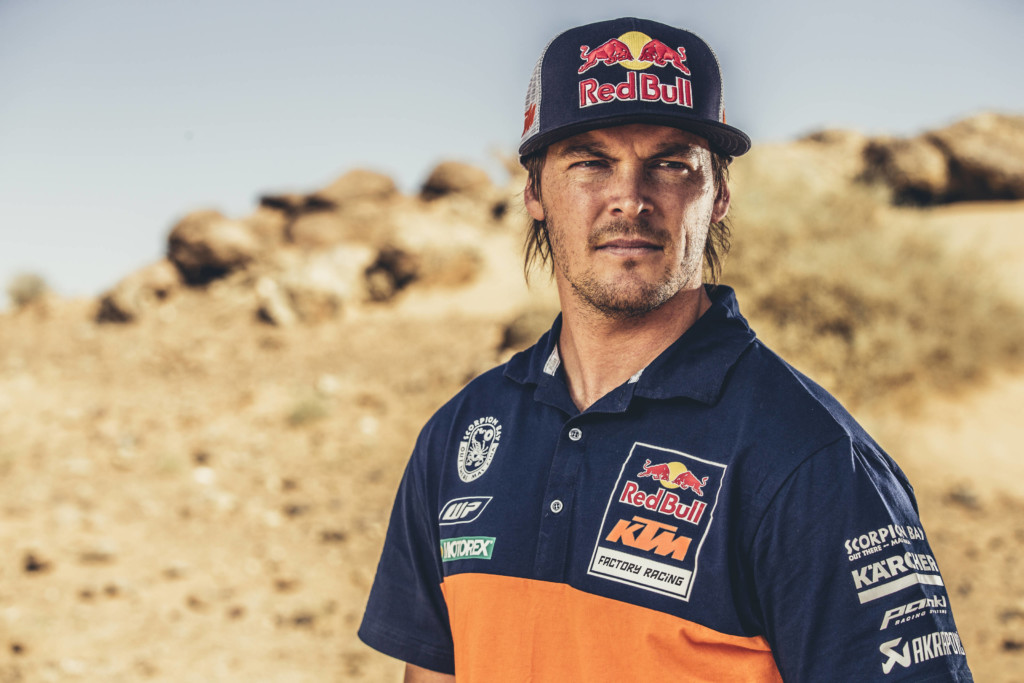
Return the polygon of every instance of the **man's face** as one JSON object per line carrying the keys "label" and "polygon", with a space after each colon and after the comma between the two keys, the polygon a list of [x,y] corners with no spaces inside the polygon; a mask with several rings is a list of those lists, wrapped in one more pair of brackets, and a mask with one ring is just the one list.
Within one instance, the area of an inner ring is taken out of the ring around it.
{"label": "man's face", "polygon": [[541,197],[537,197],[528,186],[525,196],[527,209],[534,219],[546,221],[560,291],[570,291],[584,304],[614,318],[638,316],[658,308],[682,291],[698,289],[702,280],[702,256],[710,223],[724,219],[729,207],[728,188],[714,188],[710,151],[704,138],[671,127],[633,124],[590,131],[553,144],[548,148],[541,176]]}

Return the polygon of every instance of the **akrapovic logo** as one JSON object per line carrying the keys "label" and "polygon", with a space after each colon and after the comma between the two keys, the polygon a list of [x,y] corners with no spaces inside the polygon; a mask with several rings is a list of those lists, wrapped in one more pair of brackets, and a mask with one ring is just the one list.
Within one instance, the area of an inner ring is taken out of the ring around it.
{"label": "akrapovic logo", "polygon": [[904,642],[902,637],[891,640],[881,644],[878,651],[887,658],[882,664],[883,673],[888,675],[897,664],[904,668],[940,657],[953,656],[965,656],[963,645],[957,632],[944,632],[935,632],[914,638],[909,642]]}
{"label": "akrapovic logo", "polygon": [[440,543],[442,561],[447,562],[456,560],[475,559],[491,560],[496,537],[459,537],[461,538],[442,539]]}
{"label": "akrapovic logo", "polygon": [[471,522],[476,520],[493,497],[463,497],[451,500],[445,504],[439,515],[439,524],[443,526]]}

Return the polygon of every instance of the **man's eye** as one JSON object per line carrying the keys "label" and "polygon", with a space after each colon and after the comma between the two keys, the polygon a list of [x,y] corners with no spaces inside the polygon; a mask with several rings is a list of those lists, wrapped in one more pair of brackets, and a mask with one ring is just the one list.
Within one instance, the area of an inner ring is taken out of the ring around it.
{"label": "man's eye", "polygon": [[573,166],[583,168],[591,168],[600,167],[604,162],[598,159],[589,159],[587,160],[582,160],[574,163]]}
{"label": "man's eye", "polygon": [[678,170],[684,170],[690,168],[685,162],[679,161],[663,160],[658,162],[657,166],[663,168]]}

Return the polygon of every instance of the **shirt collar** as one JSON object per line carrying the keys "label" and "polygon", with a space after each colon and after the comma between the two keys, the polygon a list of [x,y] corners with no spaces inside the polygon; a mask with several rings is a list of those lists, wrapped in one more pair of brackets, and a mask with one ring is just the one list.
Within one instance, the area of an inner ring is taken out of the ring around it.
{"label": "shirt collar", "polygon": [[[740,312],[733,288],[721,286],[706,288],[712,303],[709,309],[682,335],[653,361],[626,382],[633,390],[633,395],[654,399],[685,397],[709,404],[717,401],[729,371],[745,350],[755,340],[755,335]],[[564,375],[557,347],[562,321],[560,314],[549,331],[532,347],[513,356],[506,365],[505,376],[519,383],[537,385],[539,389],[555,380],[564,386]]]}

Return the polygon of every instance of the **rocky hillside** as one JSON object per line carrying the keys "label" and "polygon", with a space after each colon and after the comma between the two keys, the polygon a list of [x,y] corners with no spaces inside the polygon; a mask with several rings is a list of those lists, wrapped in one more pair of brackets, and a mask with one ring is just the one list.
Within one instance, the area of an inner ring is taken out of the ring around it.
{"label": "rocky hillside", "polygon": [[[522,176],[514,166],[499,187],[478,169],[445,162],[415,196],[401,195],[388,177],[357,169],[325,188],[303,195],[266,194],[250,215],[236,219],[212,210],[185,215],[169,231],[166,258],[130,274],[98,300],[59,300],[35,289],[0,319],[0,542],[8,550],[0,566],[0,681],[398,681],[400,665],[363,647],[355,637],[395,488],[416,433],[428,415],[469,379],[533,340],[550,322],[558,305],[544,274],[522,279]],[[776,350],[841,395],[912,477],[977,680],[1015,682],[1024,664],[1024,582],[1019,571],[1024,531],[1024,470],[1019,457],[1024,307],[1024,172],[1019,165],[1024,118],[983,115],[910,140],[884,140],[831,131],[784,145],[762,146],[734,164],[733,252],[724,269],[754,327]]]}

